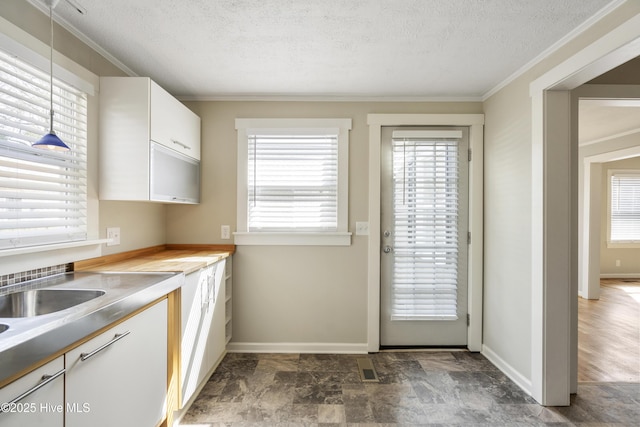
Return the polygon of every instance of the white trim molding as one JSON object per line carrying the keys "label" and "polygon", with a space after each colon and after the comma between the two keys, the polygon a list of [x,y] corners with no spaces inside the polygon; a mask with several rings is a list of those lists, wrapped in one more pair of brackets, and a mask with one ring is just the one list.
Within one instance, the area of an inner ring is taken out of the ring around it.
{"label": "white trim molding", "polygon": [[[348,230],[348,222],[349,154],[349,133],[352,128],[352,119],[348,118],[238,118],[234,121],[237,132],[237,231],[234,235],[234,244],[239,245],[308,245],[331,246],[349,246],[351,242],[351,234]],[[289,231],[271,232],[249,231],[248,222],[248,158],[249,154],[248,137],[250,131],[271,132],[278,130],[293,130],[305,132],[330,132],[337,135],[338,143],[337,224],[337,229],[332,231],[302,232]]]}
{"label": "white trim molding", "polygon": [[240,232],[234,232],[234,244],[239,245],[252,245],[256,246],[265,245],[284,245],[307,246],[350,246],[352,233],[348,232],[305,233],[304,232],[292,233],[268,233],[262,232],[258,233]]}
{"label": "white trim molding", "polygon": [[230,342],[227,346],[227,352],[232,353],[289,353],[344,354],[367,354],[367,343],[266,343],[244,342]]}
{"label": "white trim molding", "polygon": [[369,352],[377,352],[380,348],[380,232],[380,186],[381,132],[383,126],[470,126],[469,143],[473,154],[469,172],[469,230],[473,236],[469,249],[468,280],[468,311],[470,318],[467,336],[467,345],[470,351],[481,351],[482,340],[483,272],[483,157],[484,114],[368,114],[369,134],[369,206],[368,211],[370,232],[368,242],[368,284],[367,347]]}
{"label": "white trim molding", "polygon": [[578,287],[577,278],[578,266],[577,191],[578,159],[577,113],[572,106],[570,91],[603,73],[640,55],[640,13],[629,19],[544,74],[530,84],[532,118],[531,123],[532,170],[531,205],[532,269],[531,394],[540,404],[552,406],[564,406],[570,404],[570,393],[577,391],[577,301]]}
{"label": "white trim molding", "polygon": [[552,55],[568,43],[582,34],[607,15],[612,12],[628,0],[615,0],[610,3],[552,45],[537,56],[528,62],[504,80],[484,94],[482,97],[483,102],[511,83],[538,64]]}
{"label": "white trim molding", "polygon": [[600,275],[601,280],[602,279],[636,279],[640,280],[640,272],[636,272],[638,273],[604,273]]}
{"label": "white trim molding", "polygon": [[481,353],[493,364],[498,368],[524,391],[531,395],[532,384],[530,380],[524,376],[516,369],[509,364],[490,348],[483,344]]}

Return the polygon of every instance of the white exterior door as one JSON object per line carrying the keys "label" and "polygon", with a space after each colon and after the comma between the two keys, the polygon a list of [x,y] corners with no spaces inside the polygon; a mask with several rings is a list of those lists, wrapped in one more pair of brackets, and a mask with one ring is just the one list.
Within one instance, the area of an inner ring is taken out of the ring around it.
{"label": "white exterior door", "polygon": [[381,346],[458,346],[467,347],[467,275],[468,185],[468,127],[395,127],[382,130],[381,182],[381,317],[380,331]]}

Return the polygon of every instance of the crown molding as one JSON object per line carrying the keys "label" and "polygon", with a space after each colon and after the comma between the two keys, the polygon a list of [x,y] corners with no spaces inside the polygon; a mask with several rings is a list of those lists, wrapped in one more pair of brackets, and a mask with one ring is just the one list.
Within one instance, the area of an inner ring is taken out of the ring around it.
{"label": "crown molding", "polygon": [[[129,76],[139,76],[134,71],[119,60],[117,58],[88,37],[66,20],[56,13],[54,8],[53,15],[54,21],[82,42],[102,56],[111,63]],[[45,4],[38,0],[27,0],[28,3],[48,16],[49,10]],[[74,8],[76,7],[72,4]]]}
{"label": "crown molding", "polygon": [[628,1],[629,0],[614,0],[569,33],[520,68],[497,85],[484,94],[481,98],[483,102],[504,88],[538,64],[552,55],[568,43],[586,31],[607,15]]}

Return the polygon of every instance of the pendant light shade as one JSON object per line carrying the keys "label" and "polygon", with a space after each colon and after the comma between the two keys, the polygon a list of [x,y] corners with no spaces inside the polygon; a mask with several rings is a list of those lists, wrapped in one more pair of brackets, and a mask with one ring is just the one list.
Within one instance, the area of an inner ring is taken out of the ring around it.
{"label": "pendant light shade", "polygon": [[59,0],[47,0],[46,2],[49,6],[50,30],[50,127],[49,132],[31,146],[38,148],[61,151],[67,151],[71,149],[55,134],[53,128],[53,119],[54,115],[53,104],[53,26],[52,11]]}
{"label": "pendant light shade", "polygon": [[46,134],[40,139],[36,142],[31,145],[37,148],[54,150],[61,151],[67,151],[71,149],[55,134],[56,133],[52,131]]}

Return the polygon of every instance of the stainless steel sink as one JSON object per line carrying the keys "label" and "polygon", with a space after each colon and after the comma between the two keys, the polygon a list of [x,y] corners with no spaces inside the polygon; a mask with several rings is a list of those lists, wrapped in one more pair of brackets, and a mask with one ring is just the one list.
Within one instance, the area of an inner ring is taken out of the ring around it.
{"label": "stainless steel sink", "polygon": [[4,324],[0,324],[0,333],[1,333],[7,330],[8,328],[9,330],[9,326]]}
{"label": "stainless steel sink", "polygon": [[[52,313],[66,309],[91,300],[106,294],[101,290],[71,289],[36,289],[7,294],[0,297],[0,318],[17,318],[38,316]],[[0,324],[0,332],[3,331]]]}

